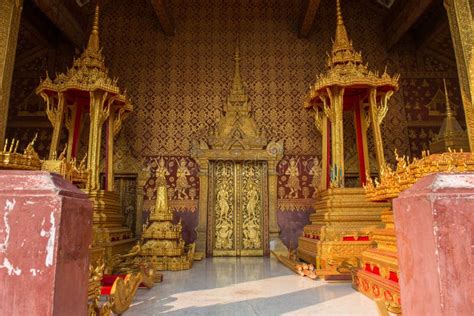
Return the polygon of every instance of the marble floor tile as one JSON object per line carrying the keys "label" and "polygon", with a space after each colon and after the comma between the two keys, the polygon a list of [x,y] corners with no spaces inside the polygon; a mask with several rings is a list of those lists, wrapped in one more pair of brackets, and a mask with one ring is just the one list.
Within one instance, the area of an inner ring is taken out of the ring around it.
{"label": "marble floor tile", "polygon": [[357,292],[347,283],[327,283],[323,281],[315,281],[298,276],[272,258],[211,258],[196,262],[191,270],[178,272],[164,272],[164,282],[156,285],[152,290],[139,289],[134,302],[126,315],[349,315],[374,316],[378,315],[375,304],[369,299]]}

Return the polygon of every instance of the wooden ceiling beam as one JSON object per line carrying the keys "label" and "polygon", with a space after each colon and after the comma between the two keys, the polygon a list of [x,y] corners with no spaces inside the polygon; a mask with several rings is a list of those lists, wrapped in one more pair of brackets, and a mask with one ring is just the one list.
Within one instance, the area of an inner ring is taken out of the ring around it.
{"label": "wooden ceiling beam", "polygon": [[21,22],[23,26],[25,31],[25,35],[28,36],[28,40],[43,46],[44,47],[48,47],[57,43],[58,38],[57,29],[52,23],[34,4],[29,1],[24,3]]}
{"label": "wooden ceiling beam", "polygon": [[446,32],[450,32],[449,24],[447,15],[445,10],[442,4],[430,10],[429,15],[429,19],[425,19],[414,31],[417,46],[420,50],[427,46],[436,41],[440,36]]}
{"label": "wooden ceiling beam", "polygon": [[301,23],[299,28],[298,35],[300,38],[304,38],[308,36],[312,28],[315,18],[317,12],[320,5],[321,0],[308,0],[304,3],[305,7],[305,8],[302,15]]}
{"label": "wooden ceiling beam", "polygon": [[48,18],[65,36],[69,41],[77,47],[80,48],[84,47],[86,37],[82,27],[75,17],[68,9],[65,5],[64,1],[58,0],[34,0],[34,2],[37,6]]}
{"label": "wooden ceiling beam", "polygon": [[152,5],[157,16],[161,27],[165,35],[170,36],[174,36],[175,34],[175,27],[173,19],[170,13],[169,13],[166,0],[151,0]]}
{"label": "wooden ceiling beam", "polygon": [[391,50],[402,38],[412,27],[422,15],[430,6],[433,2],[433,0],[409,0],[394,16],[391,23],[386,27],[387,40],[386,44],[388,50]]}

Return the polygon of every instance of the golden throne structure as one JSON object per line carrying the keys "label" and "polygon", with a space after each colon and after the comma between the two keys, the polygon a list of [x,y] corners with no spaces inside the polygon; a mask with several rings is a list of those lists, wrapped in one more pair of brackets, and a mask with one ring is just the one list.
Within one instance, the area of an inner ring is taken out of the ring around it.
{"label": "golden throne structure", "polygon": [[[354,49],[352,42],[348,36],[341,12],[340,0],[337,0],[337,22],[335,39],[327,61],[327,68],[324,73],[317,75],[316,81],[310,88],[304,107],[313,111],[316,126],[322,137],[322,174],[319,192],[315,206],[316,212],[309,217],[312,224],[305,226],[303,235],[299,239],[297,254],[299,258],[315,265],[320,274],[337,275],[341,273],[339,267],[346,261],[353,265],[364,250],[372,246],[371,232],[380,225],[381,211],[387,206],[367,201],[362,187],[366,182],[370,173],[367,130],[372,127],[376,158],[379,172],[385,164],[381,124],[388,110],[388,102],[393,93],[398,90],[399,74],[392,77],[385,72],[381,74],[369,70],[368,65],[363,63],[362,54]],[[345,187],[344,146],[344,112],[353,113],[356,137],[357,155],[359,163],[359,177],[360,187],[352,188]]]}
{"label": "golden throne structure", "polygon": [[[41,81],[35,92],[45,100],[47,115],[53,127],[53,131],[49,159],[55,161],[62,131],[65,126],[68,134],[66,161],[76,160],[79,148],[83,126],[89,125],[87,152],[87,168],[89,172],[85,191],[93,202],[94,214],[93,218],[94,234],[93,245],[105,248],[107,259],[116,254],[125,252],[132,246],[134,239],[131,230],[125,226],[118,195],[114,192],[113,183],[113,157],[114,139],[120,130],[124,119],[133,109],[132,103],[125,93],[121,91],[117,84],[117,79],[110,78],[100,46],[99,37],[99,6],[96,6],[93,25],[87,46],[81,55],[73,61],[73,65],[64,73],[60,73],[52,80],[47,73],[46,78]],[[105,171],[106,179],[103,189],[100,184],[100,163],[103,158],[101,147],[103,138],[102,133],[105,126]],[[99,255],[93,251],[91,261],[95,261]]]}

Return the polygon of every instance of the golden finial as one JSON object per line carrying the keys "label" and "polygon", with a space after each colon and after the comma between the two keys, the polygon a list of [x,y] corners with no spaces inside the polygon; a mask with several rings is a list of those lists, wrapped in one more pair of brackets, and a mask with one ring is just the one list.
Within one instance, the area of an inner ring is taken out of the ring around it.
{"label": "golden finial", "polygon": [[336,32],[332,50],[332,55],[329,59],[329,66],[340,63],[345,63],[350,61],[357,63],[362,63],[361,55],[356,53],[348,36],[346,28],[343,20],[341,7],[340,0],[337,0],[336,3],[337,19]]}
{"label": "golden finial", "polygon": [[93,51],[97,51],[100,49],[99,42],[99,2],[98,0],[95,10],[94,18],[91,35],[90,34],[88,45],[88,49],[95,50]]}
{"label": "golden finial", "polygon": [[16,153],[18,148],[19,142],[19,141],[18,139],[14,148],[14,151],[12,152]]}
{"label": "golden finial", "polygon": [[10,154],[12,152],[15,144],[15,138],[13,138],[11,143],[10,146],[9,150],[8,151]]}
{"label": "golden finial", "polygon": [[338,25],[342,25],[344,24],[342,16],[341,8],[340,4],[340,0],[338,0],[336,1],[337,9],[337,23]]}
{"label": "golden finial", "polygon": [[445,78],[443,78],[444,89],[446,101],[446,113],[447,117],[453,117],[453,114],[450,105],[448,93],[446,82]]}
{"label": "golden finial", "polygon": [[241,58],[240,55],[240,47],[239,42],[237,39],[236,44],[234,56],[234,61],[235,63],[233,81],[231,91],[229,96],[229,100],[239,102],[243,102],[247,101],[247,98],[244,91],[243,84],[241,76],[240,63]]}
{"label": "golden finial", "polygon": [[96,5],[96,7],[95,12],[93,25],[92,32],[94,32],[98,34],[99,30],[99,0]]}
{"label": "golden finial", "polygon": [[234,62],[235,60],[236,64],[239,64],[240,66],[240,43],[238,38],[236,41],[236,44],[234,56]]}

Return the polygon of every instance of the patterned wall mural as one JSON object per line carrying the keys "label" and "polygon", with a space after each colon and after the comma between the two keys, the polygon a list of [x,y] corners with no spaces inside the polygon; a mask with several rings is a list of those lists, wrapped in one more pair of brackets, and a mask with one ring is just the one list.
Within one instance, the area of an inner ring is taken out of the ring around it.
{"label": "patterned wall mural", "polygon": [[[171,8],[177,29],[175,37],[166,37],[162,34],[149,1],[119,1],[104,9],[102,35],[105,54],[113,75],[119,77],[122,85],[128,89],[136,106],[135,112],[126,123],[128,143],[138,155],[188,155],[192,139],[197,137],[211,125],[219,116],[229,90],[233,71],[232,57],[236,40],[240,41],[243,79],[246,83],[249,97],[254,110],[257,123],[264,128],[271,137],[285,140],[286,153],[302,155],[320,155],[320,137],[314,128],[311,116],[303,109],[302,104],[307,88],[318,72],[323,70],[335,27],[335,8],[329,2],[321,7],[316,18],[315,29],[308,39],[299,39],[295,30],[300,12],[301,0],[277,1],[231,1],[224,3],[216,0],[200,1],[173,1]],[[396,71],[397,53],[387,54],[383,48],[383,17],[368,9],[359,1],[346,1],[344,9],[348,26],[356,47],[363,50],[365,60],[374,68],[383,69],[387,63],[390,70]],[[405,146],[407,137],[402,103],[396,103],[386,119],[387,143],[397,142],[401,148]],[[361,16],[371,16],[367,19],[355,19]]]}
{"label": "patterned wall mural", "polygon": [[286,246],[293,249],[296,248],[298,237],[301,236],[304,226],[309,223],[309,215],[315,211],[314,206],[315,198],[317,193],[321,175],[321,171],[320,158],[314,156],[302,155],[285,155],[277,167],[278,177],[277,188],[278,196],[277,203],[278,207],[277,214],[277,220],[281,230],[281,239]]}

